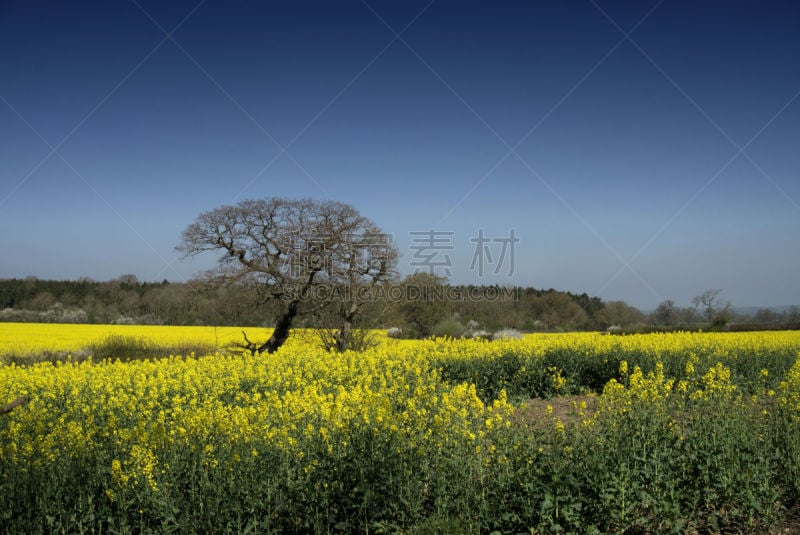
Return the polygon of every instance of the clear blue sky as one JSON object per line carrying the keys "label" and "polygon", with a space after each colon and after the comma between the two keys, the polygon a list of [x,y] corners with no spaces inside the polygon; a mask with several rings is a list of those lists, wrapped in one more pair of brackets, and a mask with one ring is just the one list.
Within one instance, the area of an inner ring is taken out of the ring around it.
{"label": "clear blue sky", "polygon": [[[202,211],[248,198],[273,196],[331,198],[352,204],[393,236],[402,253],[401,272],[414,271],[414,231],[448,232],[436,259],[449,255],[452,282],[516,284],[588,293],[650,309],[666,298],[686,306],[693,295],[714,287],[736,306],[800,304],[800,4],[792,1],[634,1],[584,0],[527,2],[407,1],[250,2],[121,0],[100,2],[3,1],[0,12],[0,277],[89,278],[104,280],[131,273],[143,280],[186,280],[214,260],[182,261],[174,249],[184,228]],[[480,229],[488,239],[515,236],[513,274],[508,253],[499,266],[501,242],[488,242],[494,264],[485,264],[482,277],[471,265]]]}

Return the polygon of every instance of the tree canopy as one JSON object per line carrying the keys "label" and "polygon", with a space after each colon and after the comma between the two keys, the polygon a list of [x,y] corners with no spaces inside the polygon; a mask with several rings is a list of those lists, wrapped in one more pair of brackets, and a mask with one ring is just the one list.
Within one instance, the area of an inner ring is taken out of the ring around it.
{"label": "tree canopy", "polygon": [[235,205],[224,205],[203,213],[184,230],[182,244],[177,248],[188,256],[211,251],[220,253],[216,268],[204,274],[203,279],[224,283],[257,282],[264,297],[281,303],[273,336],[256,350],[273,352],[285,342],[295,317],[303,312],[301,304],[313,301],[314,293],[322,285],[347,287],[348,306],[342,308],[338,337],[340,349],[346,348],[349,329],[363,302],[358,299],[356,288],[384,283],[394,277],[398,253],[389,236],[350,205],[335,201],[317,201],[310,199],[269,198],[242,201]]}

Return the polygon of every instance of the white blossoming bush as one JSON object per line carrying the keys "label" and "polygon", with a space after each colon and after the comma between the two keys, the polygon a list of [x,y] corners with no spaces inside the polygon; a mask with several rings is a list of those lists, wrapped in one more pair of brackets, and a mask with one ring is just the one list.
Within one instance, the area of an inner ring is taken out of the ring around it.
{"label": "white blossoming bush", "polygon": [[510,328],[505,328],[495,332],[492,338],[495,340],[512,339],[522,339],[523,337],[522,333],[516,329]]}
{"label": "white blossoming bush", "polygon": [[401,328],[397,327],[392,327],[387,330],[387,337],[391,338],[396,339],[402,338],[403,334],[403,330]]}

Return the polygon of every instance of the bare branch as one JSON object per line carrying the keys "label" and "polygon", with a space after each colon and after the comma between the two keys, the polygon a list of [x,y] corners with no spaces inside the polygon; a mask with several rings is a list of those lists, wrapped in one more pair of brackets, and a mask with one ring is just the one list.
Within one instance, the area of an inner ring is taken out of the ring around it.
{"label": "bare branch", "polygon": [[0,415],[9,413],[16,408],[28,402],[30,398],[27,396],[21,396],[13,401],[1,407],[0,408]]}

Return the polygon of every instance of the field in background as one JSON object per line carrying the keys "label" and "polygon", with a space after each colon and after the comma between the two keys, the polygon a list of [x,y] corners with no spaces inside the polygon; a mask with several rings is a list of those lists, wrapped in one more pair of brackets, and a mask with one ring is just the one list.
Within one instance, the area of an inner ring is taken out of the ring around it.
{"label": "field in background", "polygon": [[[275,354],[256,356],[214,353],[159,359],[93,361],[24,365],[25,355],[77,353],[115,336],[140,342],[145,351],[155,346],[220,348],[242,340],[240,328],[0,324],[0,355],[14,355],[14,364],[0,365],[0,404],[27,395],[28,402],[0,418],[0,532],[193,532],[554,533],[693,532],[796,533],[800,492],[800,332],[718,333],[615,336],[593,334],[531,335],[519,340],[393,340],[381,336],[377,347],[360,353],[327,353],[303,330]],[[251,340],[266,338],[267,329],[246,329]]]}
{"label": "field in background", "polygon": [[[69,355],[85,354],[89,347],[111,337],[133,338],[167,347],[180,347],[197,346],[209,348],[212,353],[234,343],[243,341],[242,328],[234,327],[190,326],[149,326],[127,325],[21,323],[20,323],[0,323],[0,358],[10,356],[20,358],[48,355],[65,357]],[[272,329],[256,328],[245,328],[249,336],[268,337]]]}

